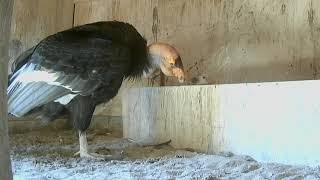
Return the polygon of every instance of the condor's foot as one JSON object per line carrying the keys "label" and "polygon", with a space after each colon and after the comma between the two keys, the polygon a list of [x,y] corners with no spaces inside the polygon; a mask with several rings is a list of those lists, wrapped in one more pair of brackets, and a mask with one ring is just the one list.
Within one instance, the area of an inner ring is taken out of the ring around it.
{"label": "condor's foot", "polygon": [[81,158],[86,158],[102,160],[120,160],[124,158],[123,153],[123,151],[117,153],[113,155],[103,155],[95,153],[89,153],[88,148],[86,133],[87,132],[79,132],[79,139],[80,151],[74,154],[74,156],[76,156],[80,155]]}

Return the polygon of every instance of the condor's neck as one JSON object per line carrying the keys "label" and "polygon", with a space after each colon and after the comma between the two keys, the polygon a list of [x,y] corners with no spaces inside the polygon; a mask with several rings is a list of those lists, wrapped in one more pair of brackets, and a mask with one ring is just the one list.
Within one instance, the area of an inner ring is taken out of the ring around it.
{"label": "condor's neck", "polygon": [[147,78],[151,76],[154,72],[160,69],[160,65],[162,60],[162,57],[156,54],[152,53],[148,53],[148,58],[149,64],[150,66],[145,69],[144,69],[143,73],[143,77]]}

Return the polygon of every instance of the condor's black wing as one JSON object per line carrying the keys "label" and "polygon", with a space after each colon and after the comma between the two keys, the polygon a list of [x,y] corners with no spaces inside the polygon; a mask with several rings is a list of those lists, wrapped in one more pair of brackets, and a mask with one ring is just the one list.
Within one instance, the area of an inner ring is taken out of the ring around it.
{"label": "condor's black wing", "polygon": [[115,79],[123,79],[130,63],[131,54],[129,49],[125,44],[109,38],[98,32],[94,29],[88,29],[84,28],[76,31],[70,30],[61,32],[51,36],[43,40],[31,51],[29,51],[30,55],[26,56],[27,60],[21,61],[25,64],[20,64],[10,77],[8,91],[7,89],[9,113],[19,117],[24,115],[34,108],[41,106],[49,102],[56,101],[66,105],[76,95],[90,96],[95,90],[102,86],[107,87],[110,82]]}

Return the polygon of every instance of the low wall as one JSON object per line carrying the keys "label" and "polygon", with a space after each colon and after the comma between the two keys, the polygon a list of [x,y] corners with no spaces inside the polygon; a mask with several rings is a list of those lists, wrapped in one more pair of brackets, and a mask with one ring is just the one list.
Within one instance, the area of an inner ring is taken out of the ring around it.
{"label": "low wall", "polygon": [[316,80],[309,81],[297,81],[239,84],[208,85],[152,88],[134,88],[123,99],[124,136],[146,143],[155,143],[172,139],[171,145],[177,148],[190,148],[201,152],[214,153],[224,151],[230,151],[237,154],[245,154],[263,162],[276,162],[294,164],[319,165],[320,157],[320,130],[320,100],[318,99],[320,87],[320,81]]}

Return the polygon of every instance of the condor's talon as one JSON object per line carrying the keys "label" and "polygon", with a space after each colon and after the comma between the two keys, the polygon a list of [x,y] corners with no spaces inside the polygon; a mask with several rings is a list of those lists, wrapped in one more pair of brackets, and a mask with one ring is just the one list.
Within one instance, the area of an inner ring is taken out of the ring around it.
{"label": "condor's talon", "polygon": [[124,152],[122,151],[119,152],[114,155],[103,155],[95,153],[89,153],[88,148],[86,132],[83,132],[79,131],[79,137],[80,147],[80,151],[74,154],[74,156],[80,156],[82,158],[86,158],[102,160],[120,160],[124,158]]}

